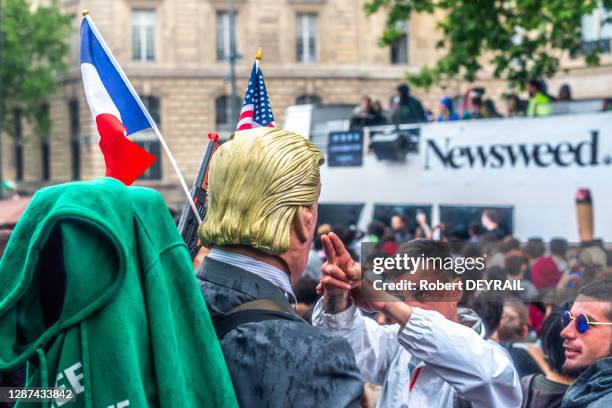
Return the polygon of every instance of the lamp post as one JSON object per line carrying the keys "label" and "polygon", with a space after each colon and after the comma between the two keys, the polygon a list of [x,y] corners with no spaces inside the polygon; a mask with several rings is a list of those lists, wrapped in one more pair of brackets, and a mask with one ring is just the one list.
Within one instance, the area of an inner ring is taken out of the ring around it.
{"label": "lamp post", "polygon": [[237,122],[238,117],[237,112],[237,108],[235,101],[237,97],[236,84],[236,62],[239,57],[236,53],[235,34],[235,5],[234,0],[229,0],[228,8],[229,10],[228,16],[229,26],[229,50],[230,78],[231,93],[230,100],[230,125],[234,126]]}

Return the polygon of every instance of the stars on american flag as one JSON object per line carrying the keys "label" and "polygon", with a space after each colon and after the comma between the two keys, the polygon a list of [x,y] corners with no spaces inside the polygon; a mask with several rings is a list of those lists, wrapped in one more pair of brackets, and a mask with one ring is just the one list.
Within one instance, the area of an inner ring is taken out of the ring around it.
{"label": "stars on american flag", "polygon": [[256,59],[250,77],[247,87],[237,128],[237,130],[243,130],[258,127],[263,127],[267,126],[272,127],[276,126],[262,72],[259,68],[259,60]]}

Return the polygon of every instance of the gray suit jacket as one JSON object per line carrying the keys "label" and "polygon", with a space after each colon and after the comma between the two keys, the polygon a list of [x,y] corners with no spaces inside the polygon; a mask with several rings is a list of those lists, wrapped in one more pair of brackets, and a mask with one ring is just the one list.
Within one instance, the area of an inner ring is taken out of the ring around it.
{"label": "gray suit jacket", "polygon": [[[358,407],[363,388],[362,382],[352,349],[344,339],[301,321],[285,320],[268,320],[260,322],[243,324],[223,337],[221,344],[240,407],[280,407]],[[216,318],[239,305],[252,300],[264,298],[271,299],[294,314],[282,291],[267,281],[249,272],[222,262],[206,258],[196,273],[197,278],[212,319]]]}

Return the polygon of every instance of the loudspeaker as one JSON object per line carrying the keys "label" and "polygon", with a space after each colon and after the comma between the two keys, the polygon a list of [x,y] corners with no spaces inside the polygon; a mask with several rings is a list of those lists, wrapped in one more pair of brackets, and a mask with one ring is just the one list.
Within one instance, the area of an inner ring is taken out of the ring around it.
{"label": "loudspeaker", "polygon": [[375,153],[378,160],[382,160],[402,162],[406,162],[406,155],[409,153],[418,153],[418,141],[419,137],[418,133],[418,129],[412,129],[408,130],[396,131],[389,134],[373,134],[370,139],[369,149]]}

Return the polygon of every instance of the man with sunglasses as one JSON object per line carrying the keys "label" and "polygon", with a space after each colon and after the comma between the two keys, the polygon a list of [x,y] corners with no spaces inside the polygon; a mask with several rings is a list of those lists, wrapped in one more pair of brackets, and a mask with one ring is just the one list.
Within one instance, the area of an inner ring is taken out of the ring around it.
{"label": "man with sunglasses", "polygon": [[563,322],[564,328],[560,335],[564,338],[565,362],[562,370],[568,374],[579,375],[568,390],[563,400],[562,408],[575,408],[580,407],[597,408],[612,407],[612,278],[607,280],[591,282],[581,289],[577,298],[570,310],[566,310],[563,315]]}

